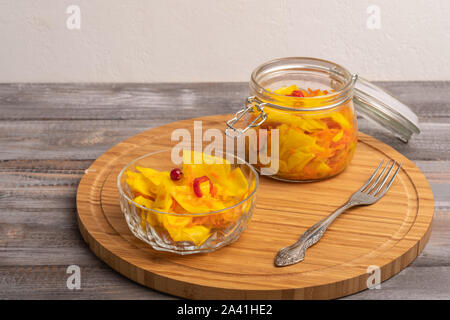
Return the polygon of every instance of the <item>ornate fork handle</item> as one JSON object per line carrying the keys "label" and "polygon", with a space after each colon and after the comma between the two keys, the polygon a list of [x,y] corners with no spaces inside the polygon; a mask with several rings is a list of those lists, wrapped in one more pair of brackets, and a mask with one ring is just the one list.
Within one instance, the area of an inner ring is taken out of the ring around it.
{"label": "ornate fork handle", "polygon": [[349,201],[329,215],[321,220],[304,232],[298,241],[294,245],[301,247],[304,247],[305,250],[310,247],[316,243],[320,240],[327,229],[337,217],[348,209],[352,207],[358,205],[350,200]]}
{"label": "ornate fork handle", "polygon": [[283,266],[292,264],[300,261],[304,259],[306,249],[307,249],[319,241],[327,229],[330,224],[342,213],[348,209],[359,204],[349,199],[349,201],[329,215],[321,220],[304,232],[297,242],[290,246],[280,251],[277,255],[275,259],[275,266]]}

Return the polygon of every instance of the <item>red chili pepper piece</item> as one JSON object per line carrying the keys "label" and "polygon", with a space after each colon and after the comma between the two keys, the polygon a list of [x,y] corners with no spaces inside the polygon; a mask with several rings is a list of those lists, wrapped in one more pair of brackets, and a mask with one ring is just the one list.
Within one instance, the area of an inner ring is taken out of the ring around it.
{"label": "red chili pepper piece", "polygon": [[304,97],[304,96],[301,90],[295,90],[293,91],[292,92],[292,93],[287,96],[300,97]]}
{"label": "red chili pepper piece", "polygon": [[201,198],[203,195],[203,194],[200,188],[200,184],[206,181],[209,181],[210,187],[210,192],[212,196],[213,194],[213,185],[210,179],[206,176],[201,176],[203,177],[196,178],[194,179],[193,184],[194,193],[195,193],[197,197]]}
{"label": "red chili pepper piece", "polygon": [[176,169],[171,170],[170,175],[171,180],[176,181],[180,180],[181,179],[183,175],[182,171],[178,168],[174,168]]}

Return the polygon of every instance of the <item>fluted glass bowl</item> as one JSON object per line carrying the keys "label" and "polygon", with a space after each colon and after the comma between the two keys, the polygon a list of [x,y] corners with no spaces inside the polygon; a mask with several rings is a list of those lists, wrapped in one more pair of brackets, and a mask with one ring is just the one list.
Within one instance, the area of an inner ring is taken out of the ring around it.
{"label": "fluted glass bowl", "polygon": [[[167,149],[147,154],[134,160],[125,166],[119,174],[117,179],[121,209],[125,216],[130,231],[138,238],[147,243],[156,250],[172,252],[183,255],[197,253],[210,252],[236,241],[247,227],[255,206],[256,193],[259,183],[258,174],[251,165],[231,154],[225,154],[223,158],[227,157],[231,164],[231,171],[236,167],[240,168],[249,186],[248,195],[242,200],[233,205],[217,211],[190,213],[169,213],[146,208],[133,201],[135,196],[126,181],[126,172],[130,170],[136,172],[138,167],[152,168],[159,171],[170,171],[182,164],[174,164],[171,159],[171,150]],[[193,225],[206,227],[210,232],[206,240],[196,244],[192,241],[175,241],[171,235],[175,233],[192,232],[188,228]],[[175,231],[168,226],[169,220],[172,224],[174,220],[180,222]]]}

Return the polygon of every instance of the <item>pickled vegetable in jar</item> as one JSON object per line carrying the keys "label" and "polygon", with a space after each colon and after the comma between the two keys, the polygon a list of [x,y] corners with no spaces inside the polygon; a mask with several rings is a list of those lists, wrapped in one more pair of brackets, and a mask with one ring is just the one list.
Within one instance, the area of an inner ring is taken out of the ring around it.
{"label": "pickled vegetable in jar", "polygon": [[[288,112],[271,108],[266,108],[267,120],[255,130],[267,129],[269,135],[271,130],[279,129],[279,166],[277,177],[282,179],[306,181],[323,179],[336,175],[345,169],[353,157],[357,141],[357,134],[356,117],[351,104],[347,103],[326,112],[309,113],[301,112],[302,107],[310,107],[315,104],[320,104],[320,98],[312,102],[306,101],[293,103],[291,107],[300,109],[298,112]],[[287,97],[320,97],[329,94],[327,90],[315,89],[300,89],[295,85],[274,90],[274,94],[283,95]],[[251,122],[255,116],[251,114],[247,122]],[[261,168],[262,164],[257,162],[255,166]],[[261,135],[259,133],[255,136],[259,139]],[[258,145],[262,145],[262,142],[258,141]]]}
{"label": "pickled vegetable in jar", "polygon": [[[283,180],[303,182],[322,180],[336,175],[344,170],[351,162],[357,143],[357,128],[356,115],[353,104],[353,87],[356,77],[342,67],[331,62],[310,58],[285,58],[271,61],[257,68],[252,74],[250,85],[251,96],[248,100],[246,108],[239,113],[239,120],[243,114],[244,129],[239,132],[244,133],[250,128],[256,130],[257,143],[247,145],[247,153],[256,151],[258,155],[256,163],[251,164],[260,169],[268,165],[259,159],[259,151],[264,148],[270,153],[271,135],[274,129],[278,129],[278,171],[271,177]],[[235,121],[227,126],[234,128]],[[259,134],[262,129],[266,134]]]}

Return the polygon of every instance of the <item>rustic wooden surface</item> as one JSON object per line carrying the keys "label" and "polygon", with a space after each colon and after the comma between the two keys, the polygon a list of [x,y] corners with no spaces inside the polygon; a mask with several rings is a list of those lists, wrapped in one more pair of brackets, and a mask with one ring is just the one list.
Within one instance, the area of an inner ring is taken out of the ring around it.
{"label": "rustic wooden surface", "polygon": [[[241,105],[247,94],[247,85],[243,83],[195,84],[0,84],[0,298],[129,299],[170,299],[174,297],[150,290],[123,277],[108,267],[91,253],[81,238],[76,221],[75,193],[79,180],[92,161],[113,145],[140,132],[176,120],[236,111]],[[410,106],[420,116],[422,132],[405,145],[381,129],[359,118],[359,129],[390,145],[413,161],[426,176],[433,190],[435,201],[435,214],[432,233],[426,249],[410,266],[383,284],[380,290],[368,290],[345,298],[348,299],[450,299],[450,82],[384,82],[380,84]],[[66,268],[73,263],[81,267],[81,290],[68,290]]]}

